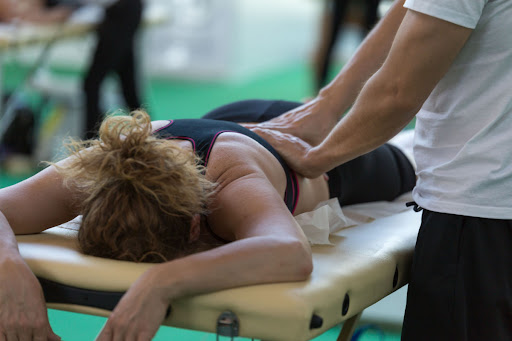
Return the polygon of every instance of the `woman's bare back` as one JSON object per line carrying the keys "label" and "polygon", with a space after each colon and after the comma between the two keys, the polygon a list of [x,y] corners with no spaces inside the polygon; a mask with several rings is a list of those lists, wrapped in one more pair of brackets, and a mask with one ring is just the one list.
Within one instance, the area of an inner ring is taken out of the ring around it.
{"label": "woman's bare back", "polygon": [[[249,137],[238,133],[230,132],[225,132],[220,135],[213,146],[208,165],[206,175],[209,180],[220,183],[221,187],[240,178],[247,171],[247,167],[251,167],[254,172],[260,172],[264,174],[279,194],[284,197],[284,192],[286,189],[286,181],[284,171],[277,159],[265,148],[260,144]],[[329,199],[329,192],[326,178],[323,176],[313,179],[305,178],[297,174],[297,179],[299,187],[299,192],[298,201],[294,215],[313,210],[319,202]],[[153,129],[156,130],[168,124],[168,121],[152,121]],[[192,144],[188,141],[184,140],[179,142],[181,147],[188,149],[192,152]]]}

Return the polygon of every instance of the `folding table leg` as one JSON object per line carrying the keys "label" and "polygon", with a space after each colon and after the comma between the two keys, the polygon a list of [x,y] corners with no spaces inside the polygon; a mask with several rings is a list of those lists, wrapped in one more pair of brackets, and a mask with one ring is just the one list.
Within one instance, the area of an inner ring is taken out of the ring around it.
{"label": "folding table leg", "polygon": [[355,315],[344,322],[342,329],[337,339],[337,341],[349,341],[353,334],[356,328],[356,326],[362,314],[362,312],[361,312],[356,315]]}

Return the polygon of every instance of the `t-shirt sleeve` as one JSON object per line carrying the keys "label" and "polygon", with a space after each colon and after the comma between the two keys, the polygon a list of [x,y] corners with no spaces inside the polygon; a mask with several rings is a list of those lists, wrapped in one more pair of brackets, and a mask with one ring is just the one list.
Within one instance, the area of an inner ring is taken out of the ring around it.
{"label": "t-shirt sleeve", "polygon": [[404,7],[418,12],[444,20],[461,26],[473,29],[475,28],[482,14],[484,6],[489,0],[406,0]]}

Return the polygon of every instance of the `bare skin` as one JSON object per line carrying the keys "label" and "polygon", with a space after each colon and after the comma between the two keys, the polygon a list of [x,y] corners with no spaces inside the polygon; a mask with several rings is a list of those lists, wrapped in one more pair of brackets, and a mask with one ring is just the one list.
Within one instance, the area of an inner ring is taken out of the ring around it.
{"label": "bare skin", "polygon": [[[363,43],[352,59],[341,71],[334,81],[321,91],[316,99],[296,109],[264,123],[248,126],[272,144],[289,165],[298,172],[309,177],[315,177],[335,167],[376,148],[398,133],[416,114],[437,84],[449,70],[453,62],[471,34],[473,30],[430,16],[403,8],[403,1],[396,1],[389,12]],[[309,125],[316,120],[325,121],[323,129],[310,129]],[[336,122],[352,104],[350,111],[337,123]]]}
{"label": "bare skin", "polygon": [[[137,281],[124,296],[113,312],[97,340],[150,340],[159,328],[167,308],[176,298],[253,284],[305,280],[312,270],[311,250],[308,242],[283,200],[286,183],[285,174],[280,164],[270,152],[249,137],[234,133],[224,133],[219,136],[212,150],[206,174],[207,178],[218,183],[220,188],[212,205],[212,212],[207,218],[209,225],[217,235],[232,242],[210,250],[154,266]],[[9,336],[3,340],[51,340],[58,338],[51,332],[39,284],[19,255],[14,234],[38,233],[48,228],[65,222],[80,214],[72,204],[79,193],[74,193],[62,185],[62,179],[54,167],[50,166],[33,177],[13,186],[0,190],[0,278],[5,279],[0,295],[5,299],[0,302],[0,311],[10,314],[0,314],[0,331]],[[296,213],[312,210],[320,201],[328,199],[328,186],[323,176],[312,180],[299,177],[301,194]],[[7,316],[31,316],[22,328]],[[194,219],[191,229],[191,235],[203,236],[198,219]],[[192,150],[192,145],[187,141],[169,141],[169,143],[179,143],[182,148]],[[153,122],[154,130],[168,121]],[[14,267],[18,276],[11,276]],[[170,272],[181,276],[167,276]],[[32,325],[30,321],[38,321],[38,325]],[[24,305],[17,303],[22,297]]]}
{"label": "bare skin", "polygon": [[[226,168],[225,161],[229,156],[235,152],[237,144],[245,145],[245,150],[240,150],[235,162],[244,164],[257,160],[256,167],[264,171],[267,178],[271,180],[271,184],[282,197],[284,197],[286,182],[284,172],[278,161],[269,151],[247,136],[235,133],[224,133],[220,135],[215,144],[209,164],[206,176],[209,180],[216,182],[221,182],[218,172],[222,172]],[[297,178],[301,194],[295,212],[296,215],[314,209],[319,202],[329,199],[329,191],[325,177],[321,176],[311,179],[298,175]],[[168,121],[153,121],[152,123],[154,131],[168,124]],[[192,150],[192,144],[188,141],[180,141],[180,147]],[[232,182],[233,178],[222,179],[222,181]],[[223,150],[223,152],[214,153],[218,150]],[[233,177],[233,173],[228,176]]]}
{"label": "bare skin", "polygon": [[[398,29],[407,10],[403,6],[405,0],[396,0],[386,14],[369,34],[353,56],[331,83],[324,87],[314,99],[297,108],[268,121],[257,124],[245,125],[271,141],[275,141],[275,146],[280,147],[279,139],[288,139],[293,140],[294,136],[314,147],[322,142],[343,115],[355,101],[363,85],[381,66],[388,54]],[[315,125],[316,129],[310,129],[311,125]]]}
{"label": "bare skin", "polygon": [[58,6],[51,8],[46,8],[42,1],[34,0],[0,0],[0,21],[10,22],[11,21],[19,21],[28,22],[36,24],[52,24],[65,21],[71,14],[72,10],[66,6]]}

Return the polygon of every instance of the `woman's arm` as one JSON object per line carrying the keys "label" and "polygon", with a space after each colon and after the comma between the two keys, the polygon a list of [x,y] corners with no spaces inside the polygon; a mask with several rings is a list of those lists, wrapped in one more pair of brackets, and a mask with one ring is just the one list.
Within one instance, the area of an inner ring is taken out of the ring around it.
{"label": "woman's arm", "polygon": [[[307,279],[312,270],[312,260],[310,247],[304,235],[271,182],[260,172],[253,172],[249,170],[244,175],[220,189],[213,207],[213,213],[207,219],[214,229],[221,224],[223,234],[235,240],[229,244],[207,251],[155,266],[143,275],[130,289],[117,306],[97,340],[151,340],[164,318],[167,307],[177,298],[248,285],[289,281],[298,281]],[[226,168],[225,177],[230,177],[230,172],[237,172],[241,169]]]}
{"label": "woman's arm", "polygon": [[[0,210],[8,221],[10,229],[16,234],[27,234],[38,233],[48,228],[59,225],[72,219],[79,214],[73,204],[77,199],[76,195],[69,189],[64,186],[62,177],[57,171],[54,166],[50,166],[35,175],[21,182],[6,188],[0,189]],[[68,161],[64,160],[56,164],[62,166]]]}
{"label": "woman's arm", "polygon": [[52,165],[33,177],[7,188],[0,189],[0,284],[0,335],[5,335],[7,339],[32,340],[56,340],[60,339],[52,331],[48,320],[43,293],[38,281],[20,255],[14,234],[38,233],[48,228],[70,220],[76,215],[71,206],[72,199],[70,191],[64,188],[61,178]]}
{"label": "woman's arm", "polygon": [[35,276],[19,254],[16,240],[7,220],[4,215],[0,211],[0,281],[1,285],[0,290],[0,340],[61,340],[58,336],[54,334],[49,323],[47,313],[43,292],[39,283]]}

